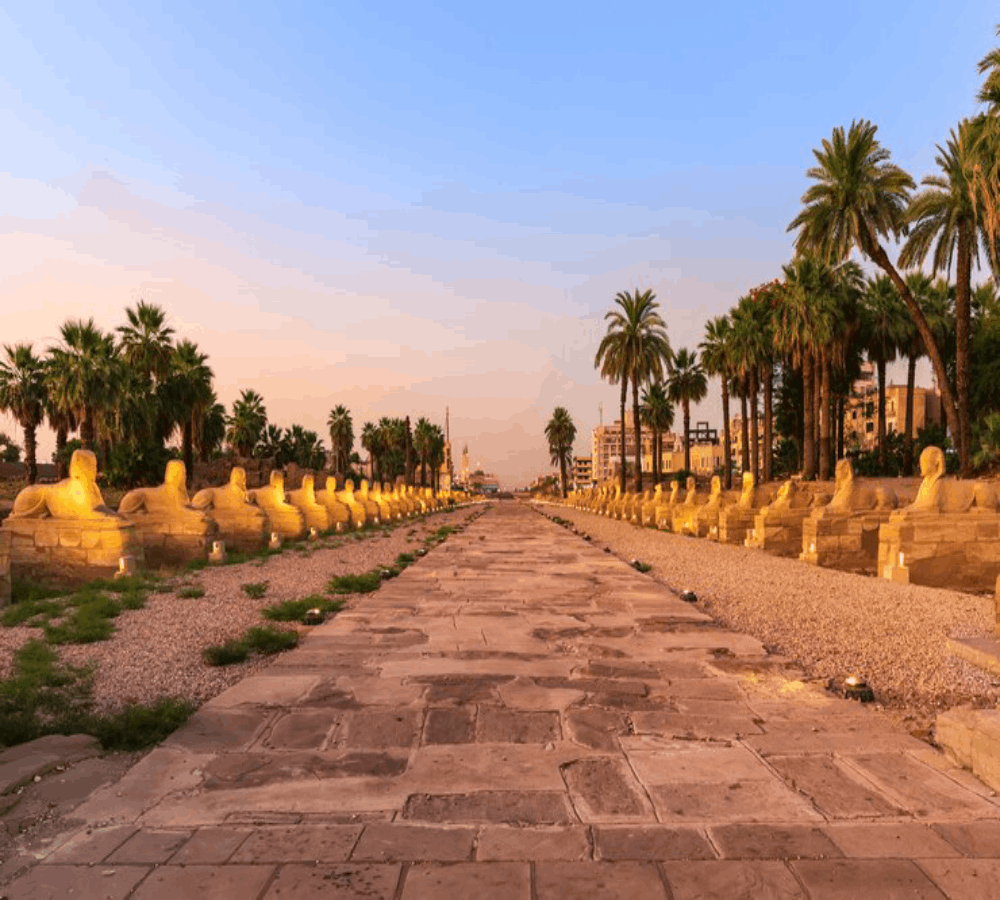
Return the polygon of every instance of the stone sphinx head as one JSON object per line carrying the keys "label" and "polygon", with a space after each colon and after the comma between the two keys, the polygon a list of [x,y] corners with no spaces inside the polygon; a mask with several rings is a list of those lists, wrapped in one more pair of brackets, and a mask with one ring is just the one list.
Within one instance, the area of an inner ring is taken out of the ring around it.
{"label": "stone sphinx head", "polygon": [[231,489],[237,492],[246,499],[247,486],[246,479],[246,473],[244,468],[240,466],[235,466],[231,471],[229,485]]}
{"label": "stone sphinx head", "polygon": [[753,472],[744,472],[742,476],[742,486],[741,495],[738,502],[738,506],[743,509],[748,509],[752,508],[755,497],[755,478]]}
{"label": "stone sphinx head", "polygon": [[945,474],[946,469],[944,453],[941,448],[934,446],[928,446],[922,451],[919,461],[921,475],[925,479],[932,479],[936,480]]}
{"label": "stone sphinx head", "polygon": [[284,473],[279,469],[275,469],[270,472],[269,484],[270,488],[283,499],[285,493],[284,482]]}
{"label": "stone sphinx head", "polygon": [[354,490],[354,484],[352,479],[346,479],[344,487],[344,490],[348,492],[353,494]]}
{"label": "stone sphinx head", "polygon": [[303,476],[302,481],[301,490],[307,498],[314,498],[315,494],[314,476],[310,474]]}
{"label": "stone sphinx head", "polygon": [[369,485],[367,479],[362,479],[360,483],[360,487],[359,489],[362,497],[367,499],[369,491]]}
{"label": "stone sphinx head", "polygon": [[164,479],[164,485],[170,494],[176,494],[186,502],[187,497],[186,486],[186,468],[184,462],[180,460],[171,460],[167,462]]}
{"label": "stone sphinx head", "polygon": [[662,497],[662,484],[657,484],[655,488],[653,498],[654,502],[659,501]]}
{"label": "stone sphinx head", "polygon": [[710,497],[715,498],[719,497],[722,491],[721,484],[721,480],[719,476],[713,476],[710,485]]}

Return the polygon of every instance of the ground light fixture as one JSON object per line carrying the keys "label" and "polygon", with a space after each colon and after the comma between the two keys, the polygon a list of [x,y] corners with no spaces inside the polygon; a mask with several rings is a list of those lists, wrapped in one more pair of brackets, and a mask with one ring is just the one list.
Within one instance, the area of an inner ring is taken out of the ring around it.
{"label": "ground light fixture", "polygon": [[856,700],[863,703],[873,702],[875,698],[873,690],[860,676],[854,675],[850,675],[843,680],[843,694],[846,699]]}
{"label": "ground light fixture", "polygon": [[117,571],[114,576],[116,578],[124,578],[133,575],[135,569],[134,562],[134,558],[130,556],[123,556],[119,558],[119,566]]}
{"label": "ground light fixture", "polygon": [[281,548],[281,540],[279,534],[276,532],[272,532],[270,536],[269,548],[273,550],[277,550]]}
{"label": "ground light fixture", "polygon": [[684,601],[689,603],[693,603],[697,602],[698,598],[695,592],[690,590],[683,590],[680,595],[680,599]]}
{"label": "ground light fixture", "polygon": [[307,610],[302,621],[306,625],[315,625],[322,624],[325,619],[325,615],[320,608],[312,608]]}

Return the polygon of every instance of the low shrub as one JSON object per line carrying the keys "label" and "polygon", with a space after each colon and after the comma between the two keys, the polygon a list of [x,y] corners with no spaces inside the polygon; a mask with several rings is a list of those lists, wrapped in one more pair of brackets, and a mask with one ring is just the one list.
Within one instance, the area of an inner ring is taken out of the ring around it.
{"label": "low shrub", "polygon": [[327,585],[327,592],[335,594],[367,593],[377,590],[382,580],[380,575],[377,571],[357,574],[350,574],[331,578]]}
{"label": "low shrub", "polygon": [[203,657],[206,663],[212,666],[229,665],[245,661],[252,652],[264,654],[272,654],[296,647],[300,636],[294,631],[276,629],[265,626],[250,628],[239,640],[232,640],[220,645],[211,645],[203,650]]}
{"label": "low shrub", "polygon": [[293,600],[287,600],[265,607],[262,611],[263,617],[273,621],[301,621],[309,609],[317,608],[327,614],[339,612],[343,607],[345,602],[337,600],[331,600],[319,595],[311,595],[304,598]]}
{"label": "low shrub", "polygon": [[199,585],[188,585],[177,591],[177,596],[182,599],[197,599],[202,597],[206,594],[204,588]]}
{"label": "low shrub", "polygon": [[211,666],[223,666],[243,662],[249,657],[249,650],[241,640],[230,640],[223,644],[206,647],[203,651],[203,657],[206,663]]}
{"label": "low shrub", "polygon": [[137,751],[157,744],[186,722],[197,707],[188,701],[176,698],[164,698],[149,706],[131,704],[112,714],[92,717],[86,730],[100,741],[103,749],[109,751]]}
{"label": "low shrub", "polygon": [[253,599],[260,599],[266,594],[269,582],[265,581],[259,582],[245,583],[240,586],[246,595]]}

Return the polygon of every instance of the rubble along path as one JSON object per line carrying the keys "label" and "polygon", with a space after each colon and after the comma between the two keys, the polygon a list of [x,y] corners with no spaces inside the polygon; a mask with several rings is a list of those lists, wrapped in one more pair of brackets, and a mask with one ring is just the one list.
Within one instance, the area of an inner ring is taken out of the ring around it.
{"label": "rubble along path", "polygon": [[146,756],[117,783],[94,793],[72,814],[82,825],[56,839],[47,857],[0,893],[6,898],[341,898],[521,900],[740,898],[1000,898],[1000,804],[987,788],[878,712],[832,696],[805,682],[787,659],[768,654],[756,639],[723,628],[661,585],[517,502],[501,502],[415,565],[312,633],[294,650],[205,704],[186,726]]}

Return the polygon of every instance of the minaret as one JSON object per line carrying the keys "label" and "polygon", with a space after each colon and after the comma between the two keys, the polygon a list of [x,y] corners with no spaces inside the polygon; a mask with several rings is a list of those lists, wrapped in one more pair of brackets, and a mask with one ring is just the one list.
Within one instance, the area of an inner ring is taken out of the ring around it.
{"label": "minaret", "polygon": [[446,443],[450,445],[450,435],[449,412],[449,408],[450,407],[446,406]]}

